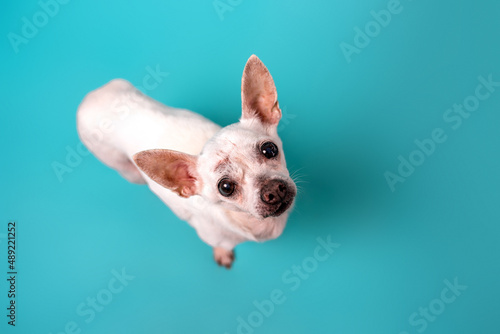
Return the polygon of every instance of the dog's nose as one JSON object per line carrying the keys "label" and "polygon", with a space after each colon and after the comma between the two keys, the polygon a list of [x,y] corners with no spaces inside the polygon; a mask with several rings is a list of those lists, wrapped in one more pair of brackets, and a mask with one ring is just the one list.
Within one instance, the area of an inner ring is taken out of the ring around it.
{"label": "dog's nose", "polygon": [[288,191],[287,186],[285,182],[280,180],[268,180],[263,186],[261,192],[261,199],[264,203],[273,205],[278,204],[283,202],[286,196]]}

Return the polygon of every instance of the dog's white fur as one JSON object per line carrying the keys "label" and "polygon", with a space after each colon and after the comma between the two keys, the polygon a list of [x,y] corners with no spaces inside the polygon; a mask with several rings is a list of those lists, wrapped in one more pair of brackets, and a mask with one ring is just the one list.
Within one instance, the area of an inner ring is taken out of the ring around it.
{"label": "dog's white fur", "polygon": [[[234,260],[233,248],[238,244],[247,240],[262,241],[276,238],[283,232],[292,204],[282,214],[267,216],[263,213],[274,209],[262,203],[262,183],[270,179],[280,180],[288,186],[292,203],[296,188],[287,170],[281,142],[277,134],[277,125],[281,116],[274,83],[267,69],[256,56],[251,56],[246,65],[242,80],[242,116],[239,122],[223,128],[200,115],[187,110],[168,107],[144,95],[125,80],[116,79],[88,94],[79,107],[77,118],[78,131],[82,142],[104,163],[115,170],[132,183],[147,183],[151,190],[181,218],[195,228],[200,238],[214,248],[214,255],[218,263],[229,268]],[[236,182],[238,189],[233,197],[227,198],[219,193],[217,186],[220,179],[228,175]],[[271,140],[279,149],[278,158],[269,160],[259,156],[258,144]]]}

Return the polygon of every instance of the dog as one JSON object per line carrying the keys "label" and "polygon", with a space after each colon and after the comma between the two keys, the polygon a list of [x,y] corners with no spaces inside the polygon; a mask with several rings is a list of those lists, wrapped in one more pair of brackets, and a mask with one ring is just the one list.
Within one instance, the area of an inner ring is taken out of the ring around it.
{"label": "dog", "polygon": [[229,269],[233,263],[235,246],[245,241],[264,241],[274,239],[282,234],[295,199],[297,188],[287,169],[282,143],[277,132],[277,127],[282,115],[273,78],[266,67],[257,56],[253,55],[248,59],[243,72],[241,89],[242,111],[240,121],[223,128],[202,116],[191,111],[166,106],[143,94],[127,81],[116,79],[87,94],[77,110],[77,127],[80,138],[85,145],[100,161],[119,172],[124,178],[133,183],[147,185],[179,218],[188,222],[203,241],[212,247],[215,260],[219,265]]}

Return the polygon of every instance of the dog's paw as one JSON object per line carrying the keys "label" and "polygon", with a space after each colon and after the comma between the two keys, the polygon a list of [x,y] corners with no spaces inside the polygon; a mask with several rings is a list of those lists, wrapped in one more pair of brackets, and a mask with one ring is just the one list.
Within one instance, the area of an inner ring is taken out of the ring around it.
{"label": "dog's paw", "polygon": [[235,258],[234,253],[234,251],[225,249],[220,247],[214,247],[214,258],[218,265],[226,267],[228,269],[230,269]]}

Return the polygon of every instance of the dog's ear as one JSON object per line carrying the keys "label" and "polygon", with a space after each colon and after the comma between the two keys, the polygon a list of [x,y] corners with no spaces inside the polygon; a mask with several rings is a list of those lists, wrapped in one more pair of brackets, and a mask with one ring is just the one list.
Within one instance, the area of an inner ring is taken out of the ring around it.
{"label": "dog's ear", "polygon": [[245,66],[242,78],[242,115],[241,119],[251,119],[256,117],[265,125],[272,125],[276,126],[281,118],[281,111],[278,104],[276,88],[272,77],[266,67],[257,56],[252,55],[248,60]]}
{"label": "dog's ear", "polygon": [[166,188],[170,189],[183,197],[189,197],[198,194],[201,189],[201,182],[197,170],[197,157],[192,155],[165,149],[153,149],[136,153],[133,158],[137,166],[148,176],[154,181]]}

